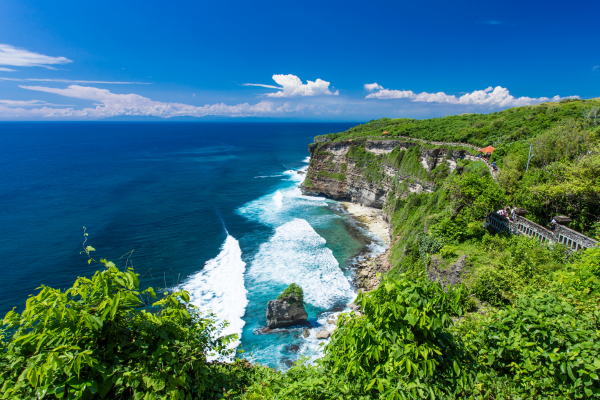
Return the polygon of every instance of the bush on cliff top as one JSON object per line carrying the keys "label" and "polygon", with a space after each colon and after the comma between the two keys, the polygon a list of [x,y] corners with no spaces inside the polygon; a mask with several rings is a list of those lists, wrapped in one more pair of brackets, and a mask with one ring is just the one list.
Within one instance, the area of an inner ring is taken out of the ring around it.
{"label": "bush on cliff top", "polygon": [[293,301],[295,300],[301,304],[303,303],[303,290],[300,286],[295,283],[291,283],[277,298],[278,299],[287,299]]}

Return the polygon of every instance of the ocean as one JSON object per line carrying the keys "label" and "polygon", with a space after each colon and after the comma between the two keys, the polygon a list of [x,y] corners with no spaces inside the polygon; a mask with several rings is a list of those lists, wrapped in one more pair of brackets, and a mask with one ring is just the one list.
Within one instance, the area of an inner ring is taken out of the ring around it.
{"label": "ocean", "polygon": [[[88,244],[96,249],[95,257],[111,260],[123,268],[127,256],[141,276],[141,286],[171,289],[184,288],[190,292],[193,303],[229,322],[225,333],[239,333],[238,356],[278,368],[285,368],[302,355],[314,359],[323,353],[321,343],[313,335],[327,325],[327,316],[343,310],[355,296],[350,265],[363,251],[382,252],[383,242],[354,223],[335,202],[320,198],[302,196],[298,188],[308,164],[308,145],[315,135],[344,131],[355,123],[240,123],[126,122],[1,122],[0,127],[0,217],[0,258],[3,264],[0,279],[0,315],[15,307],[22,311],[27,297],[41,285],[67,289],[78,276],[91,276],[97,268],[88,265],[82,251],[84,225],[88,234]],[[303,287],[310,326],[310,336],[304,339],[301,327],[262,333],[266,323],[266,304],[293,281]]]}

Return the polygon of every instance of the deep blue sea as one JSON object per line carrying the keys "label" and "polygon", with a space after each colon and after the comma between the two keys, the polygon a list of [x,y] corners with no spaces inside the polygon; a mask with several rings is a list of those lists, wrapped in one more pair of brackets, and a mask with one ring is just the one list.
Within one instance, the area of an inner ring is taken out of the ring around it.
{"label": "deep blue sea", "polygon": [[[343,310],[355,296],[348,264],[364,250],[380,251],[381,243],[352,222],[336,203],[320,198],[302,196],[298,188],[304,176],[296,171],[308,168],[308,146],[314,136],[349,129],[353,123],[195,123],[173,122],[1,122],[0,127],[0,247],[0,311],[2,315],[14,307],[21,311],[27,298],[41,285],[67,289],[78,276],[91,276],[95,270],[81,253],[85,225],[97,258],[107,258],[122,267],[129,251],[143,286],[189,289],[194,303],[204,310],[211,310],[230,323],[226,333],[241,333],[240,355],[262,363],[282,368],[301,356],[316,357],[322,352],[314,336],[332,312]],[[302,328],[283,329],[264,335],[266,304],[294,281],[303,287],[311,325],[311,337],[302,338]]]}

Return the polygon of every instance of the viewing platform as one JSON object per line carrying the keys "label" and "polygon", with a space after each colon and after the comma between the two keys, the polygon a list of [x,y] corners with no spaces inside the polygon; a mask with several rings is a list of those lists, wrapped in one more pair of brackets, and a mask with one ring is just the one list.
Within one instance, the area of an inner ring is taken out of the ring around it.
{"label": "viewing platform", "polygon": [[497,232],[507,232],[517,235],[525,235],[536,238],[542,243],[548,242],[550,244],[555,243],[559,243],[567,246],[574,251],[592,247],[598,247],[598,241],[590,238],[563,225],[556,224],[554,230],[548,229],[527,219],[522,216],[516,216],[513,222],[509,219],[494,212],[487,215],[484,227],[493,229]]}

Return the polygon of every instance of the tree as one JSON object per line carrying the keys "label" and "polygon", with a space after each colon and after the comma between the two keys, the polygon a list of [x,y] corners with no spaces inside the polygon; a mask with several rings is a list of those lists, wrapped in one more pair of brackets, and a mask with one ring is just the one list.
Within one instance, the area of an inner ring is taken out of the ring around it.
{"label": "tree", "polygon": [[482,218],[489,212],[501,206],[504,200],[504,195],[502,191],[489,175],[482,176],[476,172],[472,172],[455,176],[447,182],[446,189],[450,194],[453,201],[453,211],[449,220],[454,220],[459,214],[464,209],[468,210],[471,218]]}

